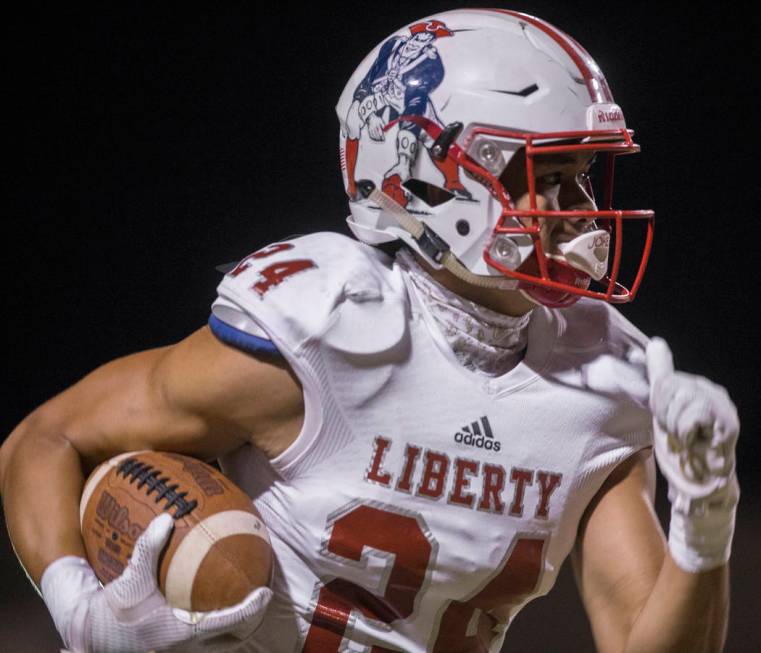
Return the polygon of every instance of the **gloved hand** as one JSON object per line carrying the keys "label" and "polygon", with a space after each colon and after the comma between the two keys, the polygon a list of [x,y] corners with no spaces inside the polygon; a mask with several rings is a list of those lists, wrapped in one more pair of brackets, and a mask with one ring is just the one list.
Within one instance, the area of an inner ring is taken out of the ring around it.
{"label": "gloved hand", "polygon": [[[260,588],[251,593],[244,601],[230,608],[208,612],[191,612],[171,607],[159,590],[157,580],[158,558],[170,535],[173,525],[172,517],[166,513],[155,518],[137,541],[130,562],[121,576],[102,588],[89,564],[82,558],[71,556],[60,558],[47,567],[41,579],[42,595],[64,642],[72,653],[111,652],[137,653],[168,648],[182,642],[208,639],[227,634],[241,641],[251,635],[261,623],[272,593],[269,588]],[[209,642],[209,651],[215,650],[213,643]]]}
{"label": "gloved hand", "polygon": [[726,563],[729,558],[739,492],[735,468],[735,447],[739,431],[739,421],[736,408],[724,388],[702,377],[674,371],[672,355],[667,343],[662,338],[653,338],[647,349],[647,368],[650,385],[650,407],[653,417],[655,455],[660,469],[669,484],[669,497],[672,507],[669,535],[669,549],[676,563],[686,571],[695,572],[708,570]]}

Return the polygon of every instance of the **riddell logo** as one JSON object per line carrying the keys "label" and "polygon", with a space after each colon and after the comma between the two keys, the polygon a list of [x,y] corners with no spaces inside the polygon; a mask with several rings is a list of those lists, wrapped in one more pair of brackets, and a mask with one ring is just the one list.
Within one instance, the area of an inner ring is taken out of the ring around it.
{"label": "riddell logo", "polygon": [[599,110],[597,114],[598,121],[602,123],[607,122],[614,122],[623,120],[623,116],[619,108],[614,110],[607,111]]}
{"label": "riddell logo", "polygon": [[495,440],[487,417],[483,416],[479,420],[475,421],[468,425],[464,426],[455,434],[454,438],[455,442],[492,451],[499,452],[501,448],[501,443]]}

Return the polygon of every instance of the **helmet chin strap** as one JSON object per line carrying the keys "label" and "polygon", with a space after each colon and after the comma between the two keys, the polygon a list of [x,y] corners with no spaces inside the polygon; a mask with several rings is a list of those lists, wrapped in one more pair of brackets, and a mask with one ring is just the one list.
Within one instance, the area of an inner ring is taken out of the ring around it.
{"label": "helmet chin strap", "polygon": [[543,291],[539,288],[527,288],[525,284],[517,280],[504,277],[490,277],[475,274],[466,268],[451,251],[449,245],[427,225],[418,219],[393,199],[378,189],[371,180],[358,180],[357,187],[364,197],[373,201],[396,220],[401,227],[411,235],[422,252],[430,259],[464,282],[483,288],[493,288],[505,290],[517,290],[526,299],[536,305],[565,306],[576,301],[578,297],[570,297],[566,292],[556,297],[552,297],[552,291]]}
{"label": "helmet chin strap", "polygon": [[536,306],[541,306],[542,304],[535,298],[530,295],[525,289],[519,288],[518,291],[522,297]]}
{"label": "helmet chin strap", "polygon": [[[446,269],[456,277],[469,284],[485,288],[493,288],[507,290],[513,290],[518,289],[519,281],[503,277],[491,277],[475,274],[466,268],[451,251],[449,245],[425,223],[418,219],[387,194],[379,190],[371,180],[359,180],[356,185],[363,197],[371,200],[395,219],[402,228],[409,233],[423,253],[434,262]],[[537,303],[522,292],[532,302]]]}

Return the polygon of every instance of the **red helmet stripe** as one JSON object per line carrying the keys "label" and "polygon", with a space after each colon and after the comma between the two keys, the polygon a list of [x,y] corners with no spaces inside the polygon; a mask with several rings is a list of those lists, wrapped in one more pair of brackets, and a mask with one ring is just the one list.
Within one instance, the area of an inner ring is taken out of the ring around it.
{"label": "red helmet stripe", "polygon": [[607,82],[599,70],[593,70],[578,52],[582,52],[587,58],[592,59],[585,49],[578,44],[573,38],[560,32],[549,24],[537,18],[521,12],[501,9],[491,9],[497,12],[510,15],[534,26],[541,30],[553,39],[566,52],[576,65],[586,85],[592,101],[596,103],[613,101]]}

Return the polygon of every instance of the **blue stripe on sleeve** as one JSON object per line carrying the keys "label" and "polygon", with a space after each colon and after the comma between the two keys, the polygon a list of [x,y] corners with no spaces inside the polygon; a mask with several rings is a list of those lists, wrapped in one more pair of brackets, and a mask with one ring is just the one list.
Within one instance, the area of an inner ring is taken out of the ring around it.
{"label": "blue stripe on sleeve", "polygon": [[281,352],[276,347],[271,340],[249,334],[227,324],[212,314],[208,321],[209,327],[216,337],[224,343],[250,354],[267,354],[271,355],[282,356]]}

